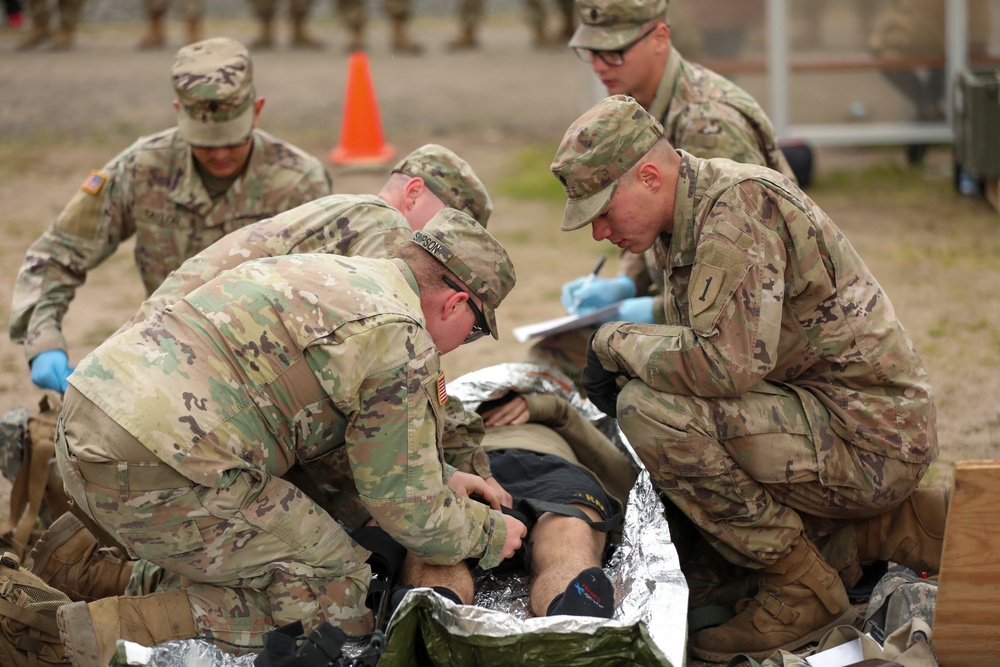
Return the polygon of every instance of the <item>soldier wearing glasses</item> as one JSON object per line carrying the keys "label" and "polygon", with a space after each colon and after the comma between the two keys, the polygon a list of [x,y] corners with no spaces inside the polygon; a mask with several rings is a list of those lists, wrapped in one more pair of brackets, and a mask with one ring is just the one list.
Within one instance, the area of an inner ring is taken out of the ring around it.
{"label": "soldier wearing glasses", "polygon": [[127,239],[136,236],[135,257],[147,294],[153,292],[173,269],[229,232],[331,193],[331,182],[322,164],[313,156],[256,128],[265,100],[256,96],[251,58],[245,47],[230,38],[214,38],[183,47],[175,57],[171,68],[178,115],[177,127],[140,139],[101,168],[90,174],[53,224],[29,249],[17,278],[11,311],[10,338],[24,344],[33,382],[40,388],[63,392],[71,370],[61,323],[77,288],[85,281],[87,272],[101,264]]}
{"label": "soldier wearing glasses", "polygon": [[[589,64],[610,95],[628,94],[661,123],[672,146],[703,158],[724,157],[738,162],[769,167],[795,180],[794,173],[779,147],[773,125],[755,100],[745,91],[721,75],[686,60],[673,45],[668,17],[668,0],[576,0],[580,22],[569,44],[581,60]],[[619,301],[619,319],[641,323],[663,322],[662,279],[651,254],[622,254],[618,276],[590,280],[580,278],[563,285],[562,303],[573,314],[582,315]],[[555,366],[578,381],[584,361],[584,350],[592,328],[584,328],[571,333],[544,339],[533,346],[525,360]]]}

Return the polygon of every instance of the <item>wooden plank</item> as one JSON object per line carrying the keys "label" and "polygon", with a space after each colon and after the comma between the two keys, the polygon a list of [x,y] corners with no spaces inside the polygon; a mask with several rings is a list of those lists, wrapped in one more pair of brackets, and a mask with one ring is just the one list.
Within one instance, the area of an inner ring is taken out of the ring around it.
{"label": "wooden plank", "polygon": [[1000,505],[1000,461],[959,461],[956,465],[953,489],[946,527],[932,636],[932,643],[942,667],[980,667],[992,663],[1000,653],[1000,534],[996,513]]}
{"label": "wooden plank", "polygon": [[985,196],[989,203],[1000,213],[1000,178],[994,178],[992,179],[986,179],[984,186]]}

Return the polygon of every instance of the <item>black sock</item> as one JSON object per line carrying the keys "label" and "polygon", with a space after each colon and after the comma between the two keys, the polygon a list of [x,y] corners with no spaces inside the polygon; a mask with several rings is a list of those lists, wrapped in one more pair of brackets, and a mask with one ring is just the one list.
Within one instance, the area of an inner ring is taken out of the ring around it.
{"label": "black sock", "polygon": [[432,589],[433,590],[440,595],[459,605],[464,604],[458,594],[447,587],[439,586],[433,586]]}
{"label": "black sock", "polygon": [[554,599],[547,610],[547,615],[561,615],[590,616],[611,619],[614,615],[614,591],[612,583],[602,569],[597,567],[592,567],[583,571],[569,583],[565,591]]}
{"label": "black sock", "polygon": [[[390,593],[390,600],[389,604],[390,616],[394,614],[396,609],[400,606],[402,600],[406,593],[413,589],[414,585],[398,585],[393,587]],[[440,595],[461,606],[463,603],[458,594],[446,587],[440,586],[435,586],[431,588]]]}

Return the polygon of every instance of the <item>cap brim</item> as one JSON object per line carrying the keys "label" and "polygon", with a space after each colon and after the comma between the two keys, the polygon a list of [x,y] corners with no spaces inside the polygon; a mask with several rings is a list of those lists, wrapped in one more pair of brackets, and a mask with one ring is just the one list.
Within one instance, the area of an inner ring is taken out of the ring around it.
{"label": "cap brim", "polygon": [[573,200],[568,200],[564,212],[564,216],[561,226],[561,231],[574,231],[587,225],[605,208],[615,192],[617,182],[613,182],[601,190],[587,197]]}
{"label": "cap brim", "polygon": [[227,146],[240,143],[248,137],[253,127],[254,114],[252,105],[248,110],[238,117],[222,123],[206,123],[193,119],[182,110],[178,114],[178,128],[181,138],[190,145],[201,147],[212,147]]}
{"label": "cap brim", "polygon": [[499,334],[494,310],[481,301],[480,300],[480,305],[490,330],[490,333],[495,340],[499,340]]}
{"label": "cap brim", "polygon": [[640,34],[644,23],[609,26],[596,26],[580,23],[568,44],[570,48],[583,48],[597,50],[617,50],[635,40]]}

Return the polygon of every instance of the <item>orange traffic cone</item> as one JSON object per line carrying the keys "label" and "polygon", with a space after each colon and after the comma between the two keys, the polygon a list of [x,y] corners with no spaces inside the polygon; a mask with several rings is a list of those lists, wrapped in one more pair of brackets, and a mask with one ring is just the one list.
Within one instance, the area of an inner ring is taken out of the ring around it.
{"label": "orange traffic cone", "polygon": [[334,164],[345,164],[384,163],[389,161],[396,155],[393,147],[385,143],[374,90],[369,71],[367,56],[363,51],[351,53],[350,58],[344,111],[339,144],[329,152],[329,161]]}

